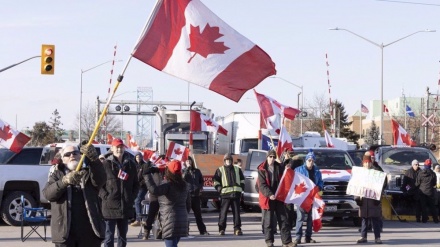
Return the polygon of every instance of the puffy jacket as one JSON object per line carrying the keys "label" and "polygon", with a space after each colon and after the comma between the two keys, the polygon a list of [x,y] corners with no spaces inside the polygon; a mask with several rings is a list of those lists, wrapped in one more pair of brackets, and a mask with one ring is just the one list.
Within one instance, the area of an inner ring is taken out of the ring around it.
{"label": "puffy jacket", "polygon": [[[112,153],[105,155],[106,159],[103,163],[107,178],[105,185],[100,189],[99,195],[102,200],[102,212],[105,219],[117,219],[130,218],[134,217],[135,213],[133,205],[139,189],[139,183],[137,173],[136,164],[134,160],[130,158],[129,154],[125,152],[122,159],[122,164],[120,164],[116,157],[114,157]],[[123,180],[118,177],[120,170],[121,170],[128,174],[127,180]]]}
{"label": "puffy jacket", "polygon": [[165,182],[160,185],[156,185],[151,174],[145,175],[147,187],[151,194],[158,196],[159,205],[160,221],[162,228],[162,238],[179,237],[184,237],[188,236],[188,216],[187,209],[190,208],[190,198],[187,184],[182,185]]}
{"label": "puffy jacket", "polygon": [[[65,175],[67,170],[64,164],[57,164],[54,170],[49,176],[48,181],[43,190],[43,194],[47,200],[51,201],[51,224],[52,242],[57,243],[64,243],[69,236],[70,227],[84,227],[80,225],[71,226],[70,224],[72,217],[79,217],[76,215],[71,216],[71,209],[67,206],[72,204],[72,186],[67,186],[62,183],[62,179]],[[99,189],[105,184],[106,176],[103,166],[99,160],[91,162],[86,159],[88,166],[84,168],[85,172],[81,182],[82,194],[85,202],[83,210],[87,211],[88,219],[96,236],[103,239],[105,236],[105,224],[102,216],[98,194]]]}
{"label": "puffy jacket", "polygon": [[245,185],[244,182],[244,176],[241,169],[239,167],[232,165],[227,166],[223,166],[218,168],[215,173],[213,178],[214,184],[215,189],[220,192],[220,196],[223,198],[240,198]]}
{"label": "puffy jacket", "polygon": [[418,172],[416,179],[415,186],[419,187],[420,193],[433,198],[435,196],[436,190],[435,188],[436,184],[436,174],[430,169],[423,169]]}
{"label": "puffy jacket", "polygon": [[197,197],[200,196],[200,192],[203,188],[204,180],[203,181],[203,176],[200,170],[196,168],[192,169],[193,168],[187,168],[185,171],[184,176],[184,180],[188,183],[190,195],[193,197]]}
{"label": "puffy jacket", "polygon": [[267,160],[258,166],[258,178],[259,204],[262,210],[269,210],[269,197],[276,194],[275,193],[278,188],[279,183],[284,172],[285,167],[278,162],[274,161],[273,166],[273,177],[276,178],[272,180],[269,174],[268,169],[268,165]]}
{"label": "puffy jacket", "polygon": [[[323,189],[323,185],[322,174],[315,164],[313,167],[313,169],[315,180],[314,182],[316,186],[318,186],[321,192]],[[294,172],[298,172],[305,176],[309,178],[309,171],[307,168],[306,163],[303,164],[303,165],[296,168]]]}

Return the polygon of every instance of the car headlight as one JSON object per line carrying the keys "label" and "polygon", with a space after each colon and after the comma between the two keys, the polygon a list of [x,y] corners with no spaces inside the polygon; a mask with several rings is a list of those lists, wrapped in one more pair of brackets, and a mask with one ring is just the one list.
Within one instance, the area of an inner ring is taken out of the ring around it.
{"label": "car headlight", "polygon": [[401,175],[391,174],[387,174],[387,189],[390,190],[396,190],[400,191],[401,181]]}

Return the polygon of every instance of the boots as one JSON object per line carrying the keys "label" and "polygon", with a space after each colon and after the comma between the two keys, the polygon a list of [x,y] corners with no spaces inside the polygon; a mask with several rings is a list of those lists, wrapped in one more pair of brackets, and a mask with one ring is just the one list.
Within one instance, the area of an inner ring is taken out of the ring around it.
{"label": "boots", "polygon": [[144,229],[144,233],[143,240],[148,240],[150,235],[150,230]]}

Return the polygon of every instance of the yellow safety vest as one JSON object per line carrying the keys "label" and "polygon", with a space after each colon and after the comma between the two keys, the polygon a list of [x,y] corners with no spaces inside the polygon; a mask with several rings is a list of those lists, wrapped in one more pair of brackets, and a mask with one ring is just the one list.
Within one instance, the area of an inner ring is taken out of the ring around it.
{"label": "yellow safety vest", "polygon": [[236,178],[235,184],[232,185],[232,186],[228,184],[228,182],[224,166],[222,166],[219,168],[222,175],[221,179],[222,181],[222,185],[221,183],[222,188],[220,193],[223,194],[225,194],[237,192],[241,193],[242,192],[242,188],[241,186],[237,186],[236,184],[241,185],[239,184],[244,183],[244,180],[240,180],[240,178],[239,167],[233,167],[235,172],[235,180]]}

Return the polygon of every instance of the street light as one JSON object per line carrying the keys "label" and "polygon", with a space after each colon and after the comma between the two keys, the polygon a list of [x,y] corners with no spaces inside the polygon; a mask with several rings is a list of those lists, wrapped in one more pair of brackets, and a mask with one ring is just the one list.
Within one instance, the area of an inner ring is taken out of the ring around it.
{"label": "street light", "polygon": [[383,43],[379,44],[368,39],[347,29],[341,28],[335,27],[337,28],[329,28],[329,30],[334,30],[339,31],[339,30],[348,32],[372,44],[380,48],[381,50],[381,82],[380,89],[381,93],[380,104],[381,109],[380,120],[380,128],[379,145],[381,145],[383,141],[383,128],[384,130],[383,123],[383,71],[383,49],[388,46],[402,40],[418,33],[425,32],[436,32],[436,30],[432,30],[428,29],[422,30],[417,31],[398,39],[394,41],[384,45]]}
{"label": "street light", "polygon": [[[83,73],[87,72],[101,66],[111,62],[113,62],[113,60],[109,60],[107,61],[102,63],[88,69],[84,70],[81,69],[81,75],[80,92],[80,97],[79,122],[78,138],[80,143],[81,143],[81,131],[82,115],[82,99],[83,89],[82,91],[83,85]],[[118,60],[115,62],[120,62],[123,60]]]}
{"label": "street light", "polygon": [[[297,105],[298,109],[302,111],[302,110],[304,107],[304,98],[303,89],[303,85],[300,86],[289,81],[281,77],[273,76],[268,78],[280,79],[286,82],[287,83],[292,85],[296,87],[301,89],[301,91],[302,92],[298,93],[298,101]],[[300,123],[300,128],[301,136],[303,133],[303,120],[301,116]],[[299,96],[302,95],[301,97],[302,99],[301,107],[300,109],[299,102]]]}

